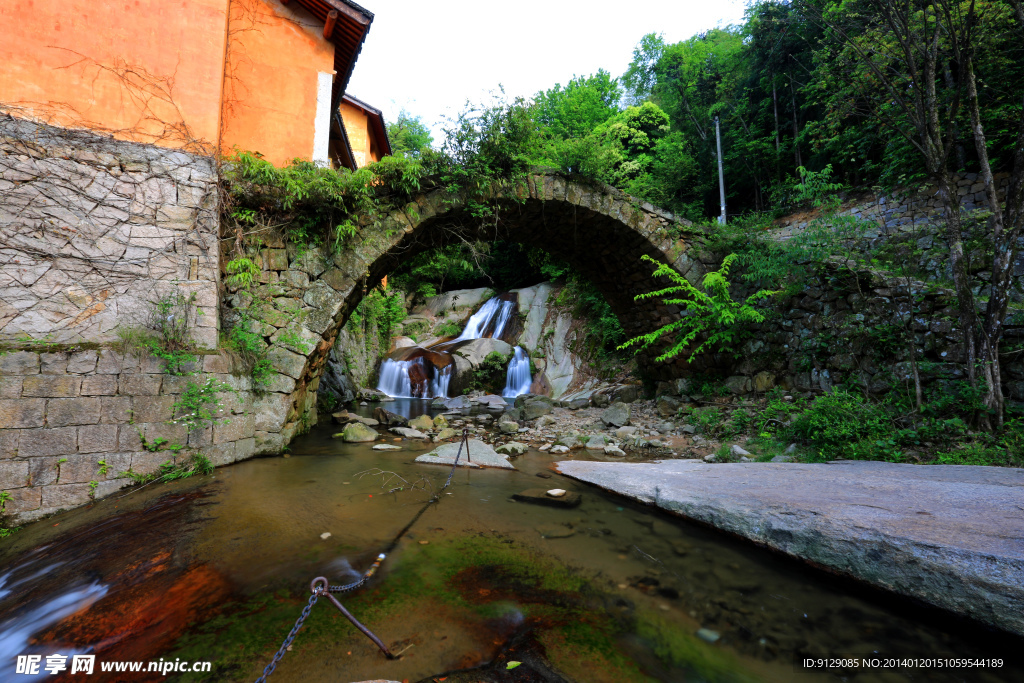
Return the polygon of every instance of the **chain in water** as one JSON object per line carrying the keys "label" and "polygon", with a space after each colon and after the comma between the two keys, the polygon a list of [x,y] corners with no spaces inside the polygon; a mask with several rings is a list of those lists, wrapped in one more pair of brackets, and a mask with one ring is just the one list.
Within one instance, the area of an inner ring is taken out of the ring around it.
{"label": "chain in water", "polygon": [[[273,673],[307,618],[319,597],[326,596],[354,626],[372,640],[389,659],[395,658],[383,643],[342,606],[331,594],[349,592],[362,586],[374,575],[386,557],[397,545],[401,539],[429,507],[440,500],[437,494],[430,498],[413,518],[396,536],[389,545],[385,552],[380,553],[374,562],[361,578],[351,584],[330,586],[326,578],[318,577],[311,582],[312,595],[292,629],[271,661],[255,683],[266,683],[266,679]],[[463,435],[457,455],[442,491],[450,485],[454,472],[457,467],[464,447],[469,461],[468,428],[463,428]]]}

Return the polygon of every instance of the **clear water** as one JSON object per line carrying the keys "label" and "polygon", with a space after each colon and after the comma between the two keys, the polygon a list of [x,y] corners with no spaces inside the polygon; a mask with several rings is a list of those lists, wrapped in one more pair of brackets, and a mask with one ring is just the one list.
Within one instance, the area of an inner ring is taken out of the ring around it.
{"label": "clear water", "polygon": [[[441,572],[420,551],[453,543],[503,543],[581,575],[601,598],[588,601],[585,612],[640,620],[645,613],[694,649],[684,656],[726,662],[717,680],[812,681],[1024,681],[1024,668],[1005,668],[997,673],[959,670],[857,671],[838,676],[794,668],[793,659],[807,654],[884,654],[905,657],[1011,657],[1024,651],[1024,642],[860,588],[746,544],[548,473],[551,457],[532,450],[514,461],[517,471],[458,469],[449,495],[420,518],[367,589],[346,604],[361,605],[367,624],[386,642],[407,650],[398,661],[386,661],[326,605],[314,608],[323,622],[301,633],[271,681],[340,682],[376,679],[426,681],[447,675],[450,681],[545,680],[541,678],[498,678],[503,672],[451,673],[494,660],[515,633],[534,627],[523,618],[538,601],[509,588],[502,596],[503,620],[481,621],[466,607],[423,600],[391,611],[373,612],[366,606],[387,599],[403,571]],[[282,607],[281,633],[272,628],[242,669],[218,680],[253,680],[297,616],[310,578],[323,574],[338,584],[366,566],[420,508],[426,496],[421,489],[395,491],[398,479],[439,489],[449,469],[411,462],[431,445],[405,440],[402,451],[382,452],[332,439],[333,427],[323,426],[294,442],[289,456],[252,460],[219,469],[213,477],[158,485],[38,523],[8,539],[0,553],[3,581],[0,608],[0,667],[25,649],[94,651],[110,659],[150,659],[180,651],[183,635],[224,648],[231,629],[202,631],[202,624],[226,605],[285,590],[297,597]],[[707,680],[711,677],[667,660],[646,635],[626,632],[613,644],[619,655],[636,664],[648,681]],[[573,510],[542,507],[511,500],[512,494],[537,486],[581,492],[582,504]],[[613,681],[608,671],[592,667],[593,655],[565,656],[557,663],[565,681]],[[483,595],[497,588],[493,577],[478,577],[464,594]],[[246,616],[253,631],[276,613],[269,607]],[[419,411],[426,401],[394,402],[388,409]],[[721,637],[714,645],[692,637],[702,627]],[[548,641],[548,656],[559,653]]]}

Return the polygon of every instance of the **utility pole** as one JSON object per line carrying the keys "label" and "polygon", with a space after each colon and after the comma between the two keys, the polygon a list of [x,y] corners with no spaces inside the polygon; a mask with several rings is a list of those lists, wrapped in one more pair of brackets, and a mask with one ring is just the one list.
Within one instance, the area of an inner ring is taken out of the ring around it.
{"label": "utility pole", "polygon": [[726,201],[724,183],[724,178],[721,141],[719,123],[719,117],[716,115],[715,120],[718,157],[719,184],[720,188],[720,202],[721,212],[719,218],[719,223],[723,226],[726,222]]}

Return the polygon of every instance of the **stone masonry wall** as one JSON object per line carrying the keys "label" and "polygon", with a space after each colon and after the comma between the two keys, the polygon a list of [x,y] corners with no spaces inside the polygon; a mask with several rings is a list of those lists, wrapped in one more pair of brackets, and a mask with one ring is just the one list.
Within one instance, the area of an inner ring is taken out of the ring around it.
{"label": "stone masonry wall", "polygon": [[[251,457],[256,451],[254,403],[249,378],[231,373],[239,370],[227,354],[206,355],[185,371],[205,373],[203,377],[166,374],[161,359],[150,357],[143,360],[108,349],[53,352],[13,351],[0,356],[0,489],[12,494],[4,509],[15,523],[27,522],[63,508],[72,508],[104,496],[132,482],[123,472],[152,473],[177,454],[165,448],[173,443],[203,452],[216,466]],[[190,433],[184,425],[172,424],[173,406],[189,381],[203,382],[207,376],[227,384],[237,392],[221,392],[224,423]],[[152,452],[143,446],[164,438],[165,446]]]}
{"label": "stone masonry wall", "polygon": [[213,159],[148,145],[124,142],[82,131],[73,131],[16,119],[0,111],[0,342],[102,343],[116,340],[116,326],[137,323],[146,315],[147,305],[176,288],[186,294],[195,293],[204,315],[199,318],[195,339],[203,348],[216,348],[218,321],[218,229],[217,172]]}

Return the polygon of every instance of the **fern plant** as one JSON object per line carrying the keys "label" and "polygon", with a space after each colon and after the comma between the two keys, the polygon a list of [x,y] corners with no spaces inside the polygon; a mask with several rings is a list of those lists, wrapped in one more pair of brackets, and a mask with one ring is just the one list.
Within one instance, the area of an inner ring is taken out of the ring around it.
{"label": "fern plant", "polygon": [[683,306],[685,310],[680,318],[649,333],[635,337],[616,347],[621,350],[636,345],[635,353],[646,349],[666,335],[675,335],[676,343],[656,359],[660,362],[676,357],[692,344],[699,341],[686,362],[692,362],[705,349],[710,347],[718,352],[734,352],[734,344],[744,335],[744,326],[764,322],[764,315],[755,308],[756,303],[777,295],[779,291],[760,290],[743,301],[734,301],[730,295],[729,268],[738,258],[736,254],[731,254],[724,259],[719,270],[706,273],[701,288],[694,286],[669,265],[661,263],[646,255],[641,258],[657,265],[652,277],[667,276],[675,285],[655,291],[639,295],[634,299],[639,300],[664,296],[663,304]]}

